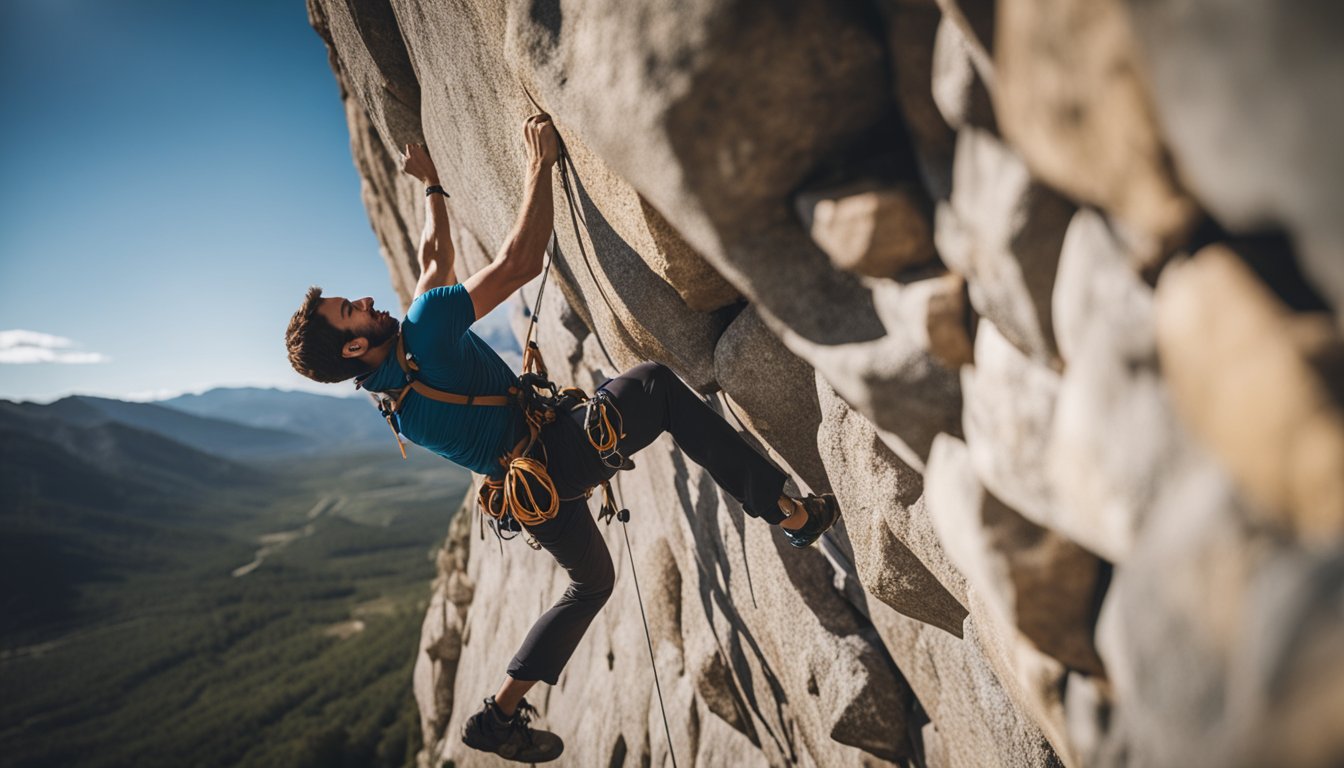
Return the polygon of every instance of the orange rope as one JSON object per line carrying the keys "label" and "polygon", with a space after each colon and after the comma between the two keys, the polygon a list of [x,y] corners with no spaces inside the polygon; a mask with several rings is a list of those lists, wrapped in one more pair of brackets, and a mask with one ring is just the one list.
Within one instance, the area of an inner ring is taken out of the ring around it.
{"label": "orange rope", "polygon": [[[504,484],[504,506],[519,523],[530,526],[539,524],[555,517],[559,504],[556,488],[543,463],[528,457],[518,457],[511,462]],[[529,478],[535,481],[545,495],[545,503],[539,502],[534,492],[534,487]]]}
{"label": "orange rope", "polygon": [[600,453],[610,451],[617,446],[619,438],[624,436],[617,433],[607,413],[607,407],[609,403],[604,400],[598,403],[599,412],[598,417],[602,426],[602,430],[598,434],[606,436],[600,439],[595,439],[593,432],[588,431],[588,438],[591,445]]}
{"label": "orange rope", "polygon": [[[554,483],[547,472],[545,458],[539,460],[527,456],[538,441],[541,427],[554,420],[554,410],[538,408],[523,411],[530,435],[520,441],[510,453],[500,457],[500,462],[506,469],[504,477],[498,480],[486,478],[478,499],[482,512],[502,521],[507,514],[523,525],[535,525],[554,518],[558,511],[559,501]],[[538,500],[533,488],[533,481],[543,494],[545,504]]]}

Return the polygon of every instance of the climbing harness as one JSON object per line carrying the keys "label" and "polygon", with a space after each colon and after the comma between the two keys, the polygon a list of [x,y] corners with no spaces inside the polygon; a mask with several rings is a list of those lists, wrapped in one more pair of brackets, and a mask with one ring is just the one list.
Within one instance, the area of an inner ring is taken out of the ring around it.
{"label": "climbing harness", "polygon": [[[489,521],[497,537],[508,540],[522,532],[531,547],[541,548],[525,529],[554,518],[561,502],[590,497],[592,488],[577,497],[561,498],[547,470],[546,449],[540,438],[542,428],[556,419],[558,413],[585,407],[585,419],[594,425],[586,434],[606,466],[617,468],[634,466],[615,449],[621,436],[619,412],[604,392],[591,399],[579,388],[559,388],[549,379],[536,342],[531,339],[537,316],[534,310],[526,342],[523,370],[506,395],[462,395],[435,388],[418,378],[419,367],[400,335],[396,341],[395,358],[408,380],[402,388],[373,394],[405,457],[404,444],[400,436],[398,415],[411,392],[439,402],[468,406],[497,407],[517,406],[527,427],[527,434],[497,460],[505,472],[500,478],[485,477],[478,496],[478,509]],[[602,483],[604,502],[599,518],[608,520],[616,514],[608,481]]]}
{"label": "climbing harness", "polygon": [[[478,496],[478,508],[500,540],[510,539],[521,533],[533,549],[541,547],[525,528],[554,518],[561,503],[591,496],[592,488],[577,496],[561,499],[547,470],[545,446],[540,440],[541,429],[555,420],[558,413],[585,407],[585,433],[606,467],[617,469],[633,469],[633,463],[618,452],[617,445],[622,435],[620,412],[604,391],[591,398],[580,388],[558,388],[548,377],[534,334],[549,273],[554,260],[554,235],[529,323],[521,373],[505,395],[464,395],[435,388],[419,378],[419,366],[401,334],[397,337],[394,356],[408,383],[401,388],[372,394],[393,433],[404,459],[407,455],[400,435],[398,415],[411,392],[436,401],[465,406],[518,407],[527,427],[527,434],[498,460],[505,471],[500,478],[485,477]],[[608,522],[616,513],[608,480],[602,482],[603,504],[598,518]]]}

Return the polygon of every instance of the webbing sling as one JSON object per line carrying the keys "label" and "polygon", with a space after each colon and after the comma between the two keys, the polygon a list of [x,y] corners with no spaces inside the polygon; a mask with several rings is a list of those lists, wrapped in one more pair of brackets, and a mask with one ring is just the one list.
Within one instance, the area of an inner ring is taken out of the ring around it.
{"label": "webbing sling", "polygon": [[[408,394],[414,392],[424,397],[440,402],[460,405],[498,407],[510,405],[515,402],[516,388],[512,387],[507,395],[463,395],[435,388],[418,379],[419,366],[406,349],[404,336],[398,333],[395,347],[395,359],[407,379],[408,384],[398,389],[376,394],[375,399],[381,412],[392,431],[403,459],[408,458],[401,437],[396,418]],[[356,386],[360,387],[362,382],[357,382]]]}
{"label": "webbing sling", "polygon": [[418,379],[419,369],[418,363],[406,352],[404,336],[398,334],[396,348],[396,359],[408,380],[408,385],[397,394],[395,402],[398,409],[408,390],[439,402],[470,406],[507,406],[513,402],[513,387],[507,395],[462,395],[435,388]]}

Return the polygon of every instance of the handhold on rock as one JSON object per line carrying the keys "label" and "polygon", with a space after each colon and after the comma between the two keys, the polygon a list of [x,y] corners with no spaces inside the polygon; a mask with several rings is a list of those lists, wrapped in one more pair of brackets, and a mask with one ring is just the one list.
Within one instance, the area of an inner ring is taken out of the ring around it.
{"label": "handhold on rock", "polygon": [[965,281],[960,275],[950,274],[944,278],[937,279],[933,290],[929,293],[926,307],[925,326],[929,340],[929,351],[942,363],[953,369],[973,362],[972,338],[969,331],[972,321]]}
{"label": "handhold on rock", "polygon": [[902,284],[887,280],[874,287],[874,303],[885,325],[894,333],[899,329],[950,371],[957,371],[960,366],[973,360],[972,333],[974,314],[969,305],[965,279],[959,274],[945,272],[935,276]]}
{"label": "handhold on rock", "polygon": [[912,183],[885,184],[874,181],[863,181],[832,188],[803,192],[796,199],[797,209],[813,239],[837,268],[871,277],[892,278],[907,268],[924,264],[934,259],[931,216],[922,188]]}

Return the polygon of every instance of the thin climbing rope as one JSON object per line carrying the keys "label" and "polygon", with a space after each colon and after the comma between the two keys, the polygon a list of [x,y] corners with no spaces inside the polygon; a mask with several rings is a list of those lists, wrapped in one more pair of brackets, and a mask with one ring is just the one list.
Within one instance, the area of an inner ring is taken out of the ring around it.
{"label": "thin climbing rope", "polygon": [[536,327],[544,292],[546,287],[551,266],[554,261],[554,255],[556,248],[556,239],[554,229],[552,229],[548,244],[546,265],[543,271],[541,283],[538,289],[535,303],[532,311],[523,350],[529,349],[533,334]]}
{"label": "thin climbing rope", "polygon": [[[575,238],[585,266],[613,318],[620,318],[613,303],[606,293],[591,264],[584,244],[577,214],[576,193],[571,189],[570,170],[574,165],[565,143],[557,129],[556,134],[562,185],[565,194]],[[614,369],[617,365],[602,341],[601,336],[594,331],[594,335],[602,352],[608,363]],[[535,108],[540,112],[549,114],[537,101],[524,84],[520,82],[523,92]],[[552,235],[552,259],[558,246],[553,230]]]}
{"label": "thin climbing rope", "polygon": [[[573,164],[564,142],[559,140],[559,156],[562,186],[566,197],[571,223],[584,265],[613,318],[620,317],[592,266],[579,226],[576,195],[572,188],[569,169]],[[643,625],[662,718],[669,751],[674,768],[677,764],[653,648],[650,631],[638,581],[637,572],[628,533],[629,511],[623,507],[617,517],[621,523]],[[616,363],[599,340],[599,345],[609,363],[614,367]]]}
{"label": "thin climbing rope", "polygon": [[627,528],[629,516],[629,511],[623,508],[617,517],[621,522],[626,545],[627,554],[631,565],[631,573],[635,587],[652,668],[658,698],[670,755],[672,760],[673,768],[677,766],[674,748],[669,726],[652,644],[650,631],[638,581],[636,568]]}
{"label": "thin climbing rope", "polygon": [[[638,580],[636,567],[628,533],[629,511],[622,506],[617,516],[621,523],[646,639],[658,699],[670,756],[674,768],[677,764],[651,638],[651,634]],[[557,132],[561,180],[573,230],[585,266],[614,319],[619,316],[590,262],[579,225],[576,196],[571,187],[569,167],[572,163],[567,148]],[[527,337],[529,342],[538,317],[541,303],[541,293],[545,287],[545,276],[539,290]],[[556,248],[556,237],[553,229],[550,244],[552,250],[545,269],[548,274]],[[615,362],[598,335],[599,346],[610,365],[615,366]],[[601,414],[606,429],[614,444],[614,434],[603,407]],[[544,111],[524,86],[524,93],[538,110]],[[589,439],[597,449],[599,443],[590,435]],[[607,494],[608,485],[603,488]]]}
{"label": "thin climbing rope", "polygon": [[[598,277],[593,267],[582,236],[577,213],[577,194],[572,188],[570,168],[573,168],[573,161],[563,140],[559,140],[557,133],[559,152],[560,175],[575,239],[578,245],[584,265],[613,319],[620,317],[613,302],[607,294],[602,282]],[[614,368],[615,362],[595,331],[601,349],[609,364]]]}

